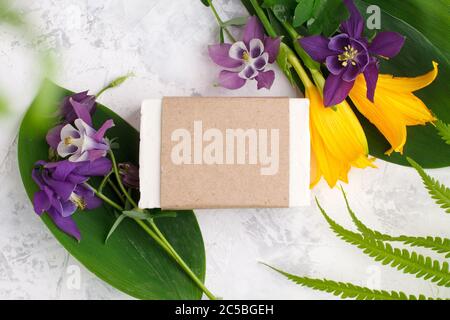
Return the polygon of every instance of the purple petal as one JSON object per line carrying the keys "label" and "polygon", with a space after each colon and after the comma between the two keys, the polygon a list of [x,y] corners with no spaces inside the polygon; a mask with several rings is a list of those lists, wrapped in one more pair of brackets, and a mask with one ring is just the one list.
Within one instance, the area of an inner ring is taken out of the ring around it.
{"label": "purple petal", "polygon": [[262,42],[264,39],[264,32],[263,28],[261,24],[256,16],[250,16],[248,20],[243,32],[243,40],[245,44],[249,47],[250,41],[253,39],[260,39]]}
{"label": "purple petal", "polygon": [[364,21],[362,16],[355,5],[353,0],[343,0],[347,8],[350,13],[350,18],[341,24],[341,31],[347,34],[351,37],[357,39],[361,38],[364,30]]}
{"label": "purple petal", "polygon": [[336,53],[328,48],[329,39],[323,36],[318,35],[316,36],[306,37],[299,40],[300,44],[305,51],[316,61],[323,63],[327,57],[331,55],[335,55]]}
{"label": "purple petal", "polygon": [[355,80],[357,76],[361,73],[358,65],[354,65],[350,63],[349,64],[346,68],[346,69],[342,74],[342,79],[347,82],[351,82]]}
{"label": "purple petal", "polygon": [[275,78],[275,74],[274,71],[270,70],[269,71],[261,72],[255,78],[257,82],[257,88],[258,90],[262,88],[270,89],[273,83]]}
{"label": "purple petal", "polygon": [[69,161],[66,160],[57,162],[45,164],[45,168],[50,169],[55,169],[52,173],[52,177],[57,180],[61,181],[65,181],[67,177],[78,165],[79,164],[71,162]]}
{"label": "purple petal", "polygon": [[238,41],[234,43],[230,46],[229,53],[228,53],[231,58],[237,60],[241,61],[241,65],[243,64],[244,54],[247,53],[248,55],[248,51],[247,47],[243,41]]}
{"label": "purple petal", "polygon": [[69,99],[69,100],[72,105],[77,117],[81,119],[90,126],[92,126],[92,120],[91,116],[90,111],[86,106],[86,104],[80,103],[76,101],[72,98]]}
{"label": "purple petal", "polygon": [[251,58],[256,58],[260,56],[264,51],[264,43],[259,39],[253,39],[250,41],[249,48],[249,53]]}
{"label": "purple petal", "polygon": [[346,34],[340,34],[330,39],[328,45],[328,49],[342,53],[344,52],[344,47],[348,46],[350,43],[350,39],[348,35]]}
{"label": "purple petal", "polygon": [[256,58],[253,62],[253,66],[258,70],[263,70],[266,66],[268,62],[268,58],[269,56],[267,52],[264,52],[260,57]]}
{"label": "purple petal", "polygon": [[44,171],[42,176],[46,184],[60,197],[64,200],[66,200],[69,198],[75,187],[76,186],[72,183],[61,181],[56,180],[49,177],[47,172],[46,174]]}
{"label": "purple petal", "polygon": [[343,62],[344,61],[339,61],[339,59],[337,55],[333,55],[326,58],[326,65],[328,69],[332,74],[336,75],[340,75],[343,71],[344,68],[342,64]]}
{"label": "purple petal", "polygon": [[46,211],[50,208],[50,200],[47,195],[45,191],[42,190],[37,192],[34,195],[33,203],[35,212],[39,215]]}
{"label": "purple petal", "polygon": [[112,167],[112,164],[110,160],[106,158],[101,158],[99,159],[91,162],[89,161],[80,163],[82,164],[74,170],[74,173],[81,176],[104,176],[110,172]]}
{"label": "purple petal", "polygon": [[104,138],[104,136],[107,130],[113,127],[114,127],[114,123],[112,119],[109,119],[104,123],[98,131],[94,134],[93,138],[98,142],[102,142]]}
{"label": "purple petal", "polygon": [[67,217],[63,217],[51,208],[47,212],[57,227],[61,230],[67,234],[72,236],[78,240],[79,242],[81,239],[81,235],[79,230],[76,224],[72,218],[71,216]]}
{"label": "purple petal", "polygon": [[372,102],[374,102],[374,97],[376,89],[379,73],[379,64],[378,62],[374,57],[371,62],[366,68],[364,72],[365,82],[366,80],[367,92],[367,98]]}
{"label": "purple petal", "polygon": [[91,150],[87,151],[88,155],[88,160],[91,162],[97,160],[106,156],[107,151],[103,150],[95,149],[97,150]]}
{"label": "purple petal", "polygon": [[234,59],[229,56],[229,53],[231,46],[230,44],[218,44],[216,45],[212,45],[208,46],[208,52],[210,57],[213,61],[215,63],[220,66],[227,68],[234,68],[238,67],[242,65],[242,62],[238,60]]}
{"label": "purple petal", "polygon": [[71,201],[70,200],[61,203],[62,207],[61,217],[68,217],[75,213],[77,209],[77,205]]}
{"label": "purple petal", "polygon": [[344,101],[353,87],[355,81],[349,82],[343,81],[341,77],[336,75],[330,74],[327,79],[325,84],[324,91],[324,103],[326,107],[330,107],[338,104]]}
{"label": "purple petal", "polygon": [[269,58],[268,62],[270,63],[274,63],[277,58],[281,42],[281,38],[279,37],[276,38],[266,37],[264,41],[264,46],[265,52],[267,52],[269,56]]}
{"label": "purple petal", "polygon": [[377,55],[388,58],[393,58],[399,53],[403,46],[405,41],[405,37],[398,33],[394,32],[381,32],[377,34],[377,35],[370,44],[369,48],[370,54]]}
{"label": "purple petal", "polygon": [[246,82],[246,80],[239,77],[238,73],[230,71],[224,70],[220,72],[219,77],[219,85],[225,88],[233,90],[238,89],[244,86]]}
{"label": "purple petal", "polygon": [[46,136],[46,140],[49,145],[52,149],[56,150],[60,141],[61,141],[61,136],[60,138],[61,131],[64,126],[64,123],[53,128],[48,132]]}
{"label": "purple petal", "polygon": [[241,78],[249,80],[255,78],[258,74],[258,72],[255,67],[251,65],[248,65],[238,74]]}

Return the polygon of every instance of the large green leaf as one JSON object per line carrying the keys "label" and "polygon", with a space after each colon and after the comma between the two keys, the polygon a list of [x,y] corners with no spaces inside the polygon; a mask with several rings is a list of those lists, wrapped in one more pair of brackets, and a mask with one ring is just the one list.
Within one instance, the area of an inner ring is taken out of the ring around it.
{"label": "large green leaf", "polygon": [[[380,0],[357,0],[356,3],[363,13],[366,11],[367,6],[373,3],[379,5],[382,10],[381,25],[383,30],[389,30],[399,32],[407,37],[406,43],[400,54],[393,59],[382,63],[381,72],[401,76],[413,77],[426,73],[432,69],[432,61],[439,62],[439,76],[432,85],[416,93],[433,112],[437,117],[445,122],[450,123],[450,108],[448,98],[448,85],[450,81],[450,67],[448,63],[448,38],[447,34],[450,27],[450,20],[448,14],[448,0],[442,1],[438,0],[434,1],[409,0],[405,1]],[[440,137],[432,124],[427,126],[408,127],[408,141],[404,150],[404,155],[414,159],[425,168],[436,168],[450,166],[450,149]],[[384,152],[389,149],[388,143],[375,127],[364,118],[359,116],[364,128],[369,142],[370,154],[387,161],[403,165],[409,165],[406,158],[397,153],[387,157]]]}
{"label": "large green leaf", "polygon": [[[69,253],[100,278],[116,288],[134,297],[142,299],[199,299],[203,294],[169,256],[136,224],[128,219],[121,224],[105,245],[105,239],[116,218],[114,212],[107,205],[96,210],[76,213],[74,218],[82,234],[82,239],[80,243],[60,231],[45,213],[42,220],[60,243],[67,249]],[[45,141],[45,134],[54,122],[55,107],[62,96],[69,94],[69,92],[47,81],[43,86],[40,92],[26,114],[20,128],[18,148],[19,166],[23,182],[28,195],[31,200],[37,187],[31,178],[32,165],[38,160],[48,158],[48,148]],[[156,222],[169,241],[198,277],[203,281],[205,276],[205,257],[204,246],[200,230],[193,212],[178,212],[176,218],[161,219]],[[108,118],[112,118],[116,125],[108,134],[109,138],[117,137],[121,148],[115,153],[119,161],[131,161],[137,163],[138,159],[139,133],[116,114],[104,106],[99,106],[94,118],[96,127]],[[31,210],[30,215],[34,214]]]}

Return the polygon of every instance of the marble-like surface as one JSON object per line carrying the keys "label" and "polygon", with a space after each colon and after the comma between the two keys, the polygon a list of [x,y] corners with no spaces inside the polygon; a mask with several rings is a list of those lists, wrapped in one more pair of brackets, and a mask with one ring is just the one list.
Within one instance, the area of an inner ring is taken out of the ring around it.
{"label": "marble-like surface", "polygon": [[[0,299],[120,299],[129,297],[99,280],[71,257],[50,234],[34,213],[23,189],[17,166],[17,131],[23,113],[37,90],[39,69],[31,50],[34,45],[52,51],[57,61],[52,78],[60,84],[75,91],[89,89],[95,92],[116,76],[132,71],[136,76],[117,89],[108,92],[99,99],[137,127],[140,100],[165,95],[202,96],[233,95],[243,96],[280,95],[295,96],[295,92],[280,73],[271,91],[257,91],[254,83],[238,91],[232,92],[213,86],[219,69],[207,58],[206,45],[217,41],[217,30],[212,14],[198,1],[176,0],[85,0],[45,0],[39,1],[14,1],[14,5],[33,26],[37,39],[30,41],[5,26],[0,26],[0,88],[5,89],[11,103],[10,113],[0,119]],[[450,291],[382,266],[336,237],[331,231],[316,207],[295,210],[198,210],[197,215],[205,240],[207,260],[207,285],[214,293],[227,299],[327,299],[333,296],[297,286],[257,262],[263,261],[300,275],[346,281],[375,288],[400,289],[408,293],[450,297]],[[416,173],[411,169],[377,161],[378,169],[354,170],[350,176],[350,184],[346,187],[352,207],[367,224],[381,231],[394,234],[449,236],[450,218],[430,200]],[[322,183],[313,191],[333,218],[349,228],[353,228],[340,193]],[[216,1],[224,18],[246,14],[238,0]],[[450,186],[450,172],[449,168],[429,171],[434,176]]]}

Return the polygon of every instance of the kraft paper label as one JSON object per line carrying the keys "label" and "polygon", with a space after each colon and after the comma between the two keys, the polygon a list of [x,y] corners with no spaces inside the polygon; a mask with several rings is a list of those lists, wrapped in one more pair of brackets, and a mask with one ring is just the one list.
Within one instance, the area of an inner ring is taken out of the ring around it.
{"label": "kraft paper label", "polygon": [[277,207],[289,207],[289,98],[197,98],[169,97],[163,99],[161,122],[161,171],[160,199],[162,209]]}

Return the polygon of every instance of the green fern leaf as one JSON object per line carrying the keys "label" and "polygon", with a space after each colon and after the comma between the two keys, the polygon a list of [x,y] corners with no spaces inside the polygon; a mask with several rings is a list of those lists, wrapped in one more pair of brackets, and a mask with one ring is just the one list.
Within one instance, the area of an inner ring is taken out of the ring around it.
{"label": "green fern leaf", "polygon": [[450,214],[450,189],[445,186],[438,181],[427,174],[422,167],[413,160],[407,156],[407,161],[414,167],[421,177],[425,186],[427,189],[430,195],[436,202],[440,207]]}
{"label": "green fern leaf", "polygon": [[446,143],[446,144],[450,145],[450,125],[443,122],[444,121],[438,120],[437,120],[435,124],[439,134]]}
{"label": "green fern leaf", "polygon": [[379,290],[375,290],[355,285],[350,283],[338,282],[326,279],[315,279],[307,277],[302,277],[290,274],[266,264],[264,265],[276,271],[295,283],[305,287],[313,288],[312,289],[329,293],[344,299],[349,298],[353,298],[357,300],[432,300],[432,298],[427,298],[422,295],[418,297],[411,295],[407,295],[402,292]]}
{"label": "green fern leaf", "polygon": [[445,258],[450,258],[450,239],[437,237],[411,237],[402,235],[398,237],[393,238],[393,241],[399,241],[411,246],[417,247],[421,247],[430,249],[438,253],[445,254]]}
{"label": "green fern leaf", "polygon": [[373,238],[379,240],[386,241],[399,242],[403,242],[404,244],[416,247],[421,247],[430,249],[434,251],[442,254],[446,254],[446,258],[450,258],[450,239],[445,238],[433,237],[415,237],[407,236],[403,235],[396,237],[386,234],[380,232],[369,228],[359,219],[351,208],[348,201],[346,194],[343,188],[341,186],[341,190],[346,203],[347,209],[354,223],[357,228],[364,236]]}
{"label": "green fern leaf", "polygon": [[388,243],[350,231],[342,227],[329,217],[316,199],[317,205],[333,231],[343,240],[363,250],[364,253],[371,257],[376,261],[380,262],[384,265],[388,265],[395,268],[407,274],[413,274],[418,278],[422,278],[430,281],[440,286],[450,287],[450,280],[449,265],[446,261],[441,265],[439,262],[428,257],[423,256],[414,252],[410,252],[405,249],[401,250],[393,247]]}

